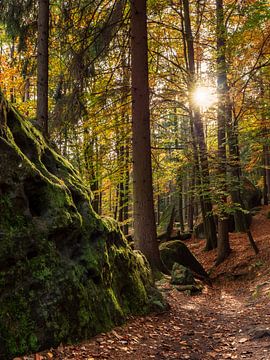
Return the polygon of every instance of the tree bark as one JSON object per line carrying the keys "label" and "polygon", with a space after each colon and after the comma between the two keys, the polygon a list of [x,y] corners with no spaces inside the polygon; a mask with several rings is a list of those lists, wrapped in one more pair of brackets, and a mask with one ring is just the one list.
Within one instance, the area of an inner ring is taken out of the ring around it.
{"label": "tree bark", "polygon": [[[265,200],[264,202],[267,206],[270,199],[270,156],[270,146],[265,144],[263,147],[264,169],[265,183]],[[268,136],[268,130],[265,126],[264,134],[265,140],[264,138],[264,142]]]}
{"label": "tree bark", "polygon": [[188,196],[188,218],[187,222],[188,226],[188,230],[191,234],[193,232],[194,220],[194,194],[196,179],[196,170],[195,166],[193,166],[191,171],[190,178],[189,190],[190,189]]}
{"label": "tree bark", "polygon": [[86,144],[84,150],[84,155],[85,167],[87,171],[87,176],[91,191],[93,192],[94,196],[92,203],[93,208],[95,212],[101,215],[101,194],[99,180],[98,158],[97,139],[93,134],[89,140],[89,135],[87,131],[85,131],[85,136],[84,143]]}
{"label": "tree bark", "polygon": [[37,57],[37,120],[39,124],[43,131],[43,133],[47,139],[49,135],[48,128],[48,52],[49,30],[49,0],[38,0],[38,34]]}
{"label": "tree bark", "polygon": [[134,236],[135,248],[141,250],[148,260],[153,269],[164,270],[161,262],[157,239],[154,210],[152,176],[151,154],[150,133],[149,91],[148,68],[147,20],[146,9],[146,0],[133,0],[131,3],[131,66],[132,70],[131,74],[132,86],[132,144],[133,166],[133,182],[134,204],[133,210],[134,222]]}
{"label": "tree bark", "polygon": [[182,174],[180,173],[177,180],[178,192],[178,208],[179,220],[180,230],[183,234],[184,230],[184,225],[183,200],[183,192],[184,190],[183,185],[183,181]]}
{"label": "tree bark", "polygon": [[190,20],[189,1],[187,0],[183,0],[184,23],[187,60],[188,72],[188,80],[187,78],[189,97],[189,102],[191,121],[191,127],[194,128],[194,139],[196,143],[197,150],[198,163],[197,168],[200,179],[201,186],[203,189],[204,195],[200,194],[200,198],[203,218],[206,240],[206,251],[216,248],[217,244],[216,228],[212,210],[212,204],[210,196],[210,188],[209,167],[207,154],[207,150],[204,133],[203,125],[199,108],[194,103],[192,100],[192,95],[196,86],[195,69],[194,43]]}
{"label": "tree bark", "polygon": [[218,103],[217,114],[218,136],[218,179],[221,195],[220,203],[221,210],[218,219],[218,247],[216,264],[219,264],[227,258],[231,251],[229,242],[228,225],[228,216],[225,210],[227,200],[226,193],[227,188],[226,179],[226,125],[227,121],[230,116],[229,98],[227,80],[226,51],[226,27],[224,23],[224,17],[223,0],[216,0],[216,27],[217,49],[217,87]]}

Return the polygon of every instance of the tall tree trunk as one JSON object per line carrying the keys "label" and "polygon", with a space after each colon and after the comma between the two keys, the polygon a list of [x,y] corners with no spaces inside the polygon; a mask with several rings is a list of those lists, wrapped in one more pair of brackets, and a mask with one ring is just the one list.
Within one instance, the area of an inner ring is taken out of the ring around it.
{"label": "tall tree trunk", "polygon": [[119,205],[119,220],[121,224],[121,228],[124,234],[127,235],[128,233],[129,228],[128,224],[129,214],[129,182],[130,178],[129,173],[129,154],[130,152],[128,140],[127,138],[125,143],[123,151],[124,153],[123,176],[122,187],[123,191],[120,198]]}
{"label": "tall tree trunk", "polygon": [[266,176],[265,159],[265,152],[263,147],[263,156],[262,163],[263,169],[262,167],[263,184],[263,203],[264,205],[268,205],[268,193],[267,180]]}
{"label": "tall tree trunk", "polygon": [[102,200],[101,193],[99,183],[98,159],[97,140],[95,136],[89,139],[89,135],[87,131],[85,131],[85,137],[84,142],[85,146],[84,151],[84,155],[85,167],[87,171],[87,176],[91,191],[93,192],[94,196],[92,203],[93,208],[95,212],[101,215],[101,198]]}
{"label": "tall tree trunk", "polygon": [[123,53],[121,61],[122,72],[121,79],[122,84],[121,97],[121,115],[120,124],[116,123],[116,135],[117,139],[116,142],[119,173],[119,181],[117,185],[117,191],[118,197],[117,206],[118,212],[116,217],[120,223],[121,229],[126,236],[128,232],[129,204],[129,182],[130,178],[129,174],[130,168],[130,128],[129,115],[127,112],[126,104],[126,100],[129,94],[130,84],[130,54]]}
{"label": "tall tree trunk", "polygon": [[[183,200],[184,202],[183,195],[184,188],[183,185],[183,177],[182,173],[180,173],[178,176],[177,182],[178,190],[178,208],[179,220],[180,230],[183,234],[184,230],[184,217]],[[181,168],[180,171],[181,172]]]}
{"label": "tall tree trunk", "polygon": [[132,83],[132,143],[133,169],[134,215],[134,237],[135,247],[143,252],[153,269],[163,269],[158,246],[156,231],[153,196],[152,173],[151,154],[150,131],[149,92],[148,69],[147,21],[146,4],[146,0],[131,0],[131,65],[132,71],[131,75]]}
{"label": "tall tree trunk", "polygon": [[190,181],[189,187],[188,202],[188,218],[187,222],[188,226],[188,231],[191,232],[193,231],[194,221],[194,194],[196,178],[196,170],[195,166],[193,166],[191,172],[189,181]]}
{"label": "tall tree trunk", "polygon": [[208,163],[207,150],[204,133],[203,125],[199,108],[192,100],[192,96],[196,86],[195,66],[194,45],[193,36],[191,27],[189,5],[189,0],[183,0],[184,24],[188,72],[188,85],[190,113],[192,119],[191,126],[194,127],[194,138],[196,143],[196,147],[198,147],[198,163],[197,167],[203,192],[205,194],[200,196],[206,240],[206,250],[211,250],[217,247],[217,243],[216,228],[212,210],[212,204],[210,196],[210,188],[209,167]]}
{"label": "tall tree trunk", "polygon": [[[230,167],[231,179],[230,184],[231,192],[230,190],[232,200],[234,204],[239,204],[237,205],[244,209],[244,205],[242,201],[241,192],[241,173],[240,158],[238,140],[238,119],[233,119],[232,112],[227,124],[227,132],[229,152],[229,161],[228,163]],[[238,232],[246,232],[246,222],[245,215],[242,210],[235,209],[234,214],[235,230]]]}
{"label": "tall tree trunk", "polygon": [[[12,67],[14,64],[14,60],[15,44],[15,39],[13,35],[12,39],[12,43],[10,49],[10,56]],[[10,102],[12,103],[16,103],[16,99],[15,90],[13,86],[10,89]],[[11,78],[13,84],[15,79],[13,75]]]}
{"label": "tall tree trunk", "polygon": [[[265,190],[266,194],[265,199],[265,205],[267,205],[270,199],[270,146],[266,144],[263,147],[263,153],[265,176]],[[264,138],[265,143],[267,140],[268,134],[268,130],[265,126],[264,133],[265,140]]]}
{"label": "tall tree trunk", "polygon": [[129,192],[129,158],[128,160],[129,153],[128,144],[126,143],[120,146],[119,153],[118,152],[119,160],[118,158],[119,164],[119,172],[120,170],[119,178],[120,176],[119,182],[117,185],[117,194],[118,192],[117,201],[117,209],[118,209],[116,218],[120,223],[121,228],[124,234],[127,235],[128,229],[126,222],[128,219],[128,208],[129,196],[128,198]]}
{"label": "tall tree trunk", "polygon": [[38,34],[37,57],[37,120],[43,131],[44,135],[48,138],[49,135],[48,130],[48,52],[49,30],[49,0],[38,0]]}
{"label": "tall tree trunk", "polygon": [[[267,126],[267,120],[268,114],[266,113],[265,106],[261,111],[261,123],[262,131],[261,129],[263,140],[263,169],[264,187],[263,191],[264,201],[264,205],[268,205],[270,198],[270,147],[268,142],[269,138],[269,130]],[[260,95],[262,103],[265,104],[265,91],[263,78],[263,74],[260,74]]]}
{"label": "tall tree trunk", "polygon": [[228,223],[228,216],[224,209],[226,206],[227,198],[225,194],[227,189],[226,168],[226,124],[230,113],[228,88],[227,81],[226,58],[226,27],[224,23],[224,17],[223,0],[216,0],[216,26],[217,48],[217,87],[218,103],[217,114],[218,136],[218,182],[221,195],[220,204],[221,208],[218,220],[218,247],[216,264],[219,264],[225,260],[229,255],[231,251],[229,242]]}

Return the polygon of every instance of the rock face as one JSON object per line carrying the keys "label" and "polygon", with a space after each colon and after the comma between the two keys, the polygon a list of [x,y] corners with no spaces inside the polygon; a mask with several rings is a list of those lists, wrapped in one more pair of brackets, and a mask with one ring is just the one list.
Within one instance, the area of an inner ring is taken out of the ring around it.
{"label": "rock face", "polygon": [[124,321],[128,314],[143,313],[148,312],[154,302],[149,267],[141,254],[133,252],[112,220],[102,220],[93,211],[90,202],[91,195],[72,166],[47,145],[38,131],[10,107],[0,94],[0,293],[0,359],[10,359],[16,355],[39,350],[65,342],[85,339]]}

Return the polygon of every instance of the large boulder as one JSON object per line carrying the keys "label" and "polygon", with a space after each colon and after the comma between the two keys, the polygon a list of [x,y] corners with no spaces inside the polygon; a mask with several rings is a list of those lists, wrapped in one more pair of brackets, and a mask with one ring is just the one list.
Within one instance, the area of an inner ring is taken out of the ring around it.
{"label": "large boulder", "polygon": [[174,264],[177,263],[191,270],[195,277],[203,280],[207,283],[212,283],[207,273],[199,262],[184,243],[178,240],[173,240],[175,241],[170,241],[162,243],[159,247],[160,251],[161,258],[164,264],[169,271],[172,271]]}
{"label": "large boulder", "polygon": [[39,132],[10,107],[0,94],[0,294],[0,359],[10,359],[17,355],[54,346],[62,342],[73,341],[88,338],[99,332],[107,330],[117,324],[122,323],[128,314],[142,314],[148,312],[154,303],[162,304],[155,298],[157,294],[152,286],[150,271],[146,261],[140,253],[132,251],[114,221],[102,219],[94,213],[90,201],[91,195],[72,166],[47,144]]}

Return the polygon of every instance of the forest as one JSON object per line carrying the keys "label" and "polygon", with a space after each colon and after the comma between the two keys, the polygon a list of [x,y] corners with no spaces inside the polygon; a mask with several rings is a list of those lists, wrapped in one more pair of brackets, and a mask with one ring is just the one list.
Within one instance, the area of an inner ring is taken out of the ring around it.
{"label": "forest", "polygon": [[0,0],[0,360],[83,359],[192,359],[196,360],[227,359],[270,359],[269,299],[270,295],[270,7],[268,0],[65,0]]}

